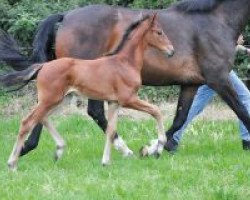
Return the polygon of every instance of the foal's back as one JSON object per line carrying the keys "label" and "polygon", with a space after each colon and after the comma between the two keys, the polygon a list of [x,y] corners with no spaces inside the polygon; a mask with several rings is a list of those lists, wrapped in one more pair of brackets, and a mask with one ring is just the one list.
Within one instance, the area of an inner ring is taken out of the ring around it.
{"label": "foal's back", "polygon": [[61,97],[66,95],[69,90],[73,90],[80,94],[85,95],[91,98],[99,100],[119,100],[117,99],[119,88],[119,87],[125,83],[130,84],[137,82],[136,85],[140,85],[140,81],[136,81],[131,77],[137,77],[138,80],[139,74],[137,76],[134,71],[135,70],[130,70],[128,66],[121,63],[123,62],[119,60],[119,56],[108,56],[93,60],[85,60],[70,58],[63,58],[59,59],[49,62],[45,63],[39,73],[37,78],[38,96],[39,100],[48,99],[48,96],[52,96],[56,95]]}

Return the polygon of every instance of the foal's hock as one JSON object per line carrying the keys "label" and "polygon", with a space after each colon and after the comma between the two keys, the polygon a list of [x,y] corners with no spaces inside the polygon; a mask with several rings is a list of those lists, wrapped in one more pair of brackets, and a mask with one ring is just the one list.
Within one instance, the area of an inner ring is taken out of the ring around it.
{"label": "foal's hock", "polygon": [[[116,129],[117,115],[119,106],[130,108],[148,113],[156,119],[158,127],[158,141],[150,146],[145,146],[142,150],[143,155],[161,154],[166,138],[164,131],[163,121],[161,113],[158,107],[138,98],[137,92],[141,84],[141,71],[143,64],[143,57],[145,49],[149,46],[155,47],[163,54],[167,56],[172,56],[174,52],[173,46],[166,36],[156,18],[156,15],[148,15],[131,24],[126,31],[117,48],[107,55],[95,60],[85,60],[70,58],[63,58],[42,64],[34,65],[22,72],[15,72],[14,74],[6,75],[3,81],[7,85],[13,85],[17,78],[19,83],[22,78],[25,85],[37,75],[38,104],[35,108],[22,122],[16,143],[10,156],[8,163],[10,169],[15,169],[17,164],[18,157],[24,142],[25,137],[29,132],[37,123],[41,123],[46,127],[57,145],[56,160],[62,156],[65,143],[63,139],[48,118],[51,110],[61,102],[68,91],[72,89],[81,94],[87,95],[90,99],[104,100],[108,101],[108,126],[106,132],[106,141],[102,161],[102,165],[106,165],[110,162],[111,146],[114,140]],[[127,155],[134,153],[128,149],[124,149]]]}

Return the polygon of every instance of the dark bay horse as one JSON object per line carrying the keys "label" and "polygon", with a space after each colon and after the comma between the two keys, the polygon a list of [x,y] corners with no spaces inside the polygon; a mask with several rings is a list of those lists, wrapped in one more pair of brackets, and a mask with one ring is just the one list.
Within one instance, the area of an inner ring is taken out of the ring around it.
{"label": "dark bay horse", "polygon": [[[92,60],[86,60],[66,57],[40,64],[35,64],[20,72],[16,72],[6,75],[2,81],[8,85],[14,84],[16,80],[21,81],[21,78],[26,85],[35,76],[37,76],[37,80],[38,102],[35,108],[22,121],[16,143],[10,156],[8,162],[10,170],[16,169],[18,158],[26,136],[29,132],[38,123],[42,123],[47,129],[57,144],[56,158],[61,158],[65,144],[64,140],[50,121],[48,117],[51,112],[57,105],[61,103],[65,95],[71,90],[77,91],[81,95],[85,95],[97,100],[104,100],[108,101],[108,125],[106,131],[106,142],[103,154],[102,164],[106,165],[110,163],[111,146],[114,140],[116,130],[119,106],[130,108],[148,113],[156,119],[158,128],[158,143],[149,147],[146,146],[142,149],[143,155],[150,155],[154,154],[159,155],[163,151],[164,145],[167,140],[164,131],[163,117],[158,107],[145,101],[139,99],[137,92],[142,83],[141,78],[141,72],[143,65],[143,60],[144,52],[149,46],[154,47],[167,56],[172,56],[174,51],[173,46],[166,36],[156,18],[156,14],[150,16],[148,15],[130,25],[123,36],[119,45],[113,52],[105,56]],[[98,84],[101,80],[102,84]]]}
{"label": "dark bay horse", "polygon": [[[164,31],[172,42],[176,51],[175,56],[167,60],[161,53],[153,49],[149,49],[145,54],[144,66],[142,72],[142,81],[144,85],[152,85],[157,86],[177,84],[181,86],[177,109],[173,124],[166,133],[168,137],[168,141],[172,141],[172,134],[182,126],[186,119],[190,107],[199,85],[206,84],[217,92],[243,122],[250,132],[250,118],[244,106],[240,103],[238,98],[228,79],[228,75],[234,60],[235,52],[234,50],[238,36],[242,32],[250,17],[250,0],[189,0],[180,2],[172,6],[167,9],[157,10],[160,22]],[[23,67],[22,62],[17,61],[30,62],[37,61],[37,56],[42,61],[53,57],[50,53],[50,47],[54,44],[52,35],[55,34],[55,43],[56,57],[70,56],[78,58],[89,59],[95,58],[115,48],[121,37],[121,33],[136,15],[141,12],[150,14],[153,10],[134,10],[118,7],[97,5],[81,8],[62,14],[53,15],[44,20],[39,27],[34,43],[34,53],[31,60],[26,59],[13,47],[6,36],[5,39],[8,43],[4,49],[2,59],[1,57],[2,51],[0,51],[0,60],[4,60],[8,62],[17,69]],[[89,100],[88,109],[89,114],[103,130],[106,130],[107,122],[104,114],[103,103],[99,101]],[[41,126],[37,126],[35,130],[31,135],[22,152],[23,155],[36,146],[39,138]],[[56,34],[55,33],[55,23],[62,22]]]}

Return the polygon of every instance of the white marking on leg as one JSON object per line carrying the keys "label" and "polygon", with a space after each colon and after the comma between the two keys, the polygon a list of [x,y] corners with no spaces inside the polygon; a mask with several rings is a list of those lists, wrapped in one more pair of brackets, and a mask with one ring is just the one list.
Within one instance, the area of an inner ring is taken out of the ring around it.
{"label": "white marking on leg", "polygon": [[111,142],[108,137],[107,135],[106,137],[106,141],[104,150],[102,160],[102,164],[104,165],[108,165],[110,162],[111,146]]}
{"label": "white marking on leg", "polygon": [[106,131],[106,141],[104,151],[103,153],[102,164],[105,165],[109,164],[111,155],[111,147],[113,140],[116,129],[117,120],[118,116],[118,111],[119,105],[115,102],[110,102],[108,108],[108,125]]}
{"label": "white marking on leg", "polygon": [[20,138],[18,134],[17,140],[14,145],[12,152],[9,157],[8,162],[8,166],[11,171],[16,171],[17,167],[17,163],[19,156],[20,153],[25,140],[25,138],[23,137]]}
{"label": "white marking on leg", "polygon": [[115,138],[113,143],[116,150],[117,150],[121,152],[122,152],[123,156],[128,157],[128,156],[132,156],[133,155],[133,151],[129,149],[127,145],[124,140],[123,140],[121,136],[117,136],[119,137]]}
{"label": "white marking on leg", "polygon": [[56,144],[57,150],[56,148],[56,153],[55,158],[56,160],[61,158],[63,154],[65,146],[65,142],[61,135],[58,132],[54,126],[48,119],[44,119],[43,122],[44,125],[47,129],[50,134],[54,140]]}
{"label": "white marking on leg", "polygon": [[157,120],[158,136],[158,140],[153,140],[150,142],[150,146],[145,146],[142,151],[144,155],[161,155],[163,151],[165,142],[167,141],[164,131],[164,126],[162,116],[158,107],[155,106],[155,114],[156,112],[155,119]]}
{"label": "white marking on leg", "polygon": [[8,164],[9,168],[11,171],[15,171],[17,167],[17,162],[22,148],[24,144],[25,138],[25,137],[27,134],[37,123],[38,122],[34,121],[33,116],[36,111],[36,109],[34,109],[28,116],[26,119],[22,120],[22,121],[18,135],[12,151],[8,160]]}

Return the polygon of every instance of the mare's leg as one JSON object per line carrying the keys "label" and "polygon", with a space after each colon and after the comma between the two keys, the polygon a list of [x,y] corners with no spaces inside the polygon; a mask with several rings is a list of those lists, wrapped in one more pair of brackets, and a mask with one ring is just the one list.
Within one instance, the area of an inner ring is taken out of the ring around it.
{"label": "mare's leg", "polygon": [[27,140],[25,142],[21,150],[20,155],[21,156],[25,155],[32,150],[34,150],[38,145],[40,137],[42,130],[43,125],[40,123],[38,123],[33,129]]}
{"label": "mare's leg", "polygon": [[43,105],[44,104],[39,104],[28,116],[28,117],[23,120],[20,127],[19,133],[17,137],[17,140],[13,148],[13,150],[9,158],[8,163],[9,168],[12,170],[16,169],[18,158],[26,136],[33,127],[39,122],[41,122],[44,117],[45,117],[49,110],[48,107]]}
{"label": "mare's leg", "polygon": [[167,139],[168,141],[165,147],[168,151],[172,145],[174,139],[173,138],[174,133],[180,129],[183,125],[187,118],[189,110],[193,102],[193,100],[198,88],[198,86],[182,86],[181,89],[180,96],[179,96],[177,108],[175,117],[172,125],[166,133]]}
{"label": "mare's leg", "polygon": [[111,152],[111,147],[114,140],[116,128],[117,126],[118,110],[119,106],[118,103],[114,102],[110,102],[108,108],[108,125],[106,131],[106,139],[104,151],[103,153],[102,164],[105,165],[109,164],[110,160]]}
{"label": "mare's leg", "polygon": [[101,101],[88,99],[88,114],[98,125],[105,133],[107,126],[107,120],[105,116],[104,105],[104,101]]}
{"label": "mare's leg", "polygon": [[[250,92],[248,88],[246,86],[240,79],[234,71],[231,71],[229,76],[230,78],[230,80],[235,90],[236,91],[240,101],[241,101],[246,108],[249,114],[250,112]],[[242,122],[241,120],[240,122],[240,134],[242,141],[243,149],[246,150],[250,150],[250,135],[248,131]]]}
{"label": "mare's leg", "polygon": [[[107,127],[107,122],[104,111],[104,101],[93,100],[89,99],[88,102],[88,113],[98,125],[104,132],[105,134]],[[133,154],[133,153],[128,147],[122,137],[115,133],[114,144],[115,149],[116,149],[121,152],[125,156],[129,156]]]}
{"label": "mare's leg", "polygon": [[64,140],[58,132],[52,123],[46,118],[47,119],[43,119],[43,124],[47,129],[50,134],[54,140],[56,144],[56,147],[55,160],[57,160],[61,158],[65,147],[65,142]]}
{"label": "mare's leg", "polygon": [[141,153],[143,156],[150,155],[159,155],[162,153],[163,147],[166,141],[166,137],[164,132],[164,128],[163,119],[160,109],[156,106],[145,101],[141,100],[136,96],[129,98],[129,101],[128,101],[121,105],[125,106],[123,107],[131,108],[136,110],[145,112],[151,115],[156,119],[158,127],[158,142],[153,144],[150,146],[145,146],[143,149],[142,147]]}
{"label": "mare's leg", "polygon": [[244,124],[248,131],[249,133],[250,131],[250,117],[247,110],[241,101],[240,101],[238,96],[229,80],[229,74],[227,73],[228,74],[221,73],[220,76],[214,77],[211,72],[211,74],[207,74],[207,78],[206,76],[207,81],[207,85],[216,91],[222,98],[230,107],[235,113],[238,117]]}

